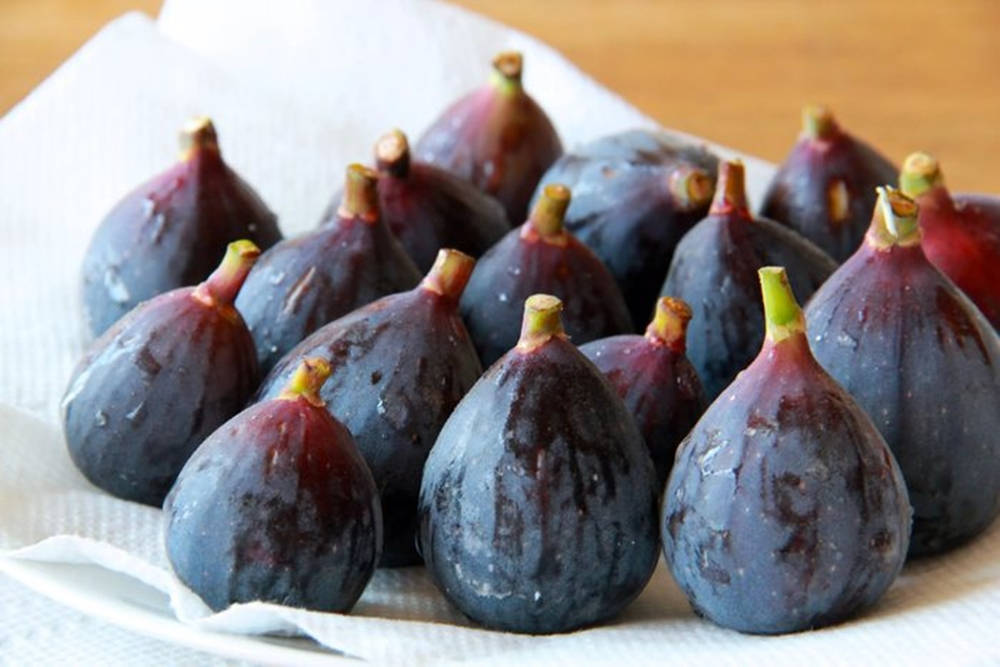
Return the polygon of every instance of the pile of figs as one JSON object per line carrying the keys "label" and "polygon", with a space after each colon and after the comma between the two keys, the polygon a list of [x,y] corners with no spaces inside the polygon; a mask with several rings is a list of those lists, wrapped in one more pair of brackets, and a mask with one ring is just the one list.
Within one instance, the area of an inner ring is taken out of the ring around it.
{"label": "pile of figs", "polygon": [[1000,509],[1000,197],[950,194],[934,157],[915,152],[898,168],[816,106],[804,109],[802,134],[754,212],[747,194],[743,164],[657,132],[630,129],[564,152],[554,124],[523,86],[521,53],[498,54],[488,84],[453,103],[412,146],[399,129],[376,140],[373,166],[351,165],[315,231],[285,241],[264,201],[221,158],[218,135],[206,117],[183,126],[181,162],[126,196],[97,228],[82,265],[83,310],[95,339],[73,372],[63,400],[63,429],[71,458],[87,480],[116,497],[164,508],[166,553],[176,576],[215,611],[242,602],[263,601],[327,612],[350,612],[378,567],[423,566],[444,596],[472,621],[490,629],[535,634],[567,632],[614,619],[644,590],[661,556],[697,614],[741,633],[791,633],[840,622],[877,603],[909,559],[947,552],[983,533]]}

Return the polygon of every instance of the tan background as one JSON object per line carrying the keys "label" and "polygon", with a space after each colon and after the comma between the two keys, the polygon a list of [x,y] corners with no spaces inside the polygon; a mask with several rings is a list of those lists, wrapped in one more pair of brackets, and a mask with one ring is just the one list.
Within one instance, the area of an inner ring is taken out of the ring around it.
{"label": "tan background", "polygon": [[[922,149],[938,153],[950,183],[957,189],[1000,192],[1000,0],[823,1],[819,0],[460,0],[460,4],[547,40],[586,71],[666,125],[704,136],[778,162],[782,159],[798,132],[799,108],[807,100],[831,104],[844,126],[872,142],[898,162],[911,150]],[[108,20],[132,8],[156,15],[161,0],[0,0],[0,112],[9,109]]]}

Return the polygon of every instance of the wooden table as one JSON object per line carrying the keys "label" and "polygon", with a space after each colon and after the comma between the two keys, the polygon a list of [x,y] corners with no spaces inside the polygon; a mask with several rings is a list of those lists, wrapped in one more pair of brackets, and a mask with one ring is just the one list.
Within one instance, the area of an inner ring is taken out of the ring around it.
{"label": "wooden table", "polygon": [[[844,126],[875,144],[897,162],[916,149],[929,150],[939,157],[954,189],[1000,192],[1000,67],[1000,0],[836,0],[831,2],[779,0],[462,0],[457,3],[538,36],[559,49],[583,69],[666,125],[701,135],[777,162],[782,159],[798,132],[800,105],[813,100],[831,105]],[[1,0],[0,13],[0,111],[6,111],[108,20],[132,8],[156,14],[161,0]]]}

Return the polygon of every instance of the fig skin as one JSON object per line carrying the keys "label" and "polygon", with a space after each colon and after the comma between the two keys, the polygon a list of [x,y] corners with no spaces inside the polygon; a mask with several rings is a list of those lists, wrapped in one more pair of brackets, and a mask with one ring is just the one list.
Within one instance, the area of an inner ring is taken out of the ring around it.
{"label": "fig skin", "polygon": [[736,160],[720,164],[720,176],[710,214],[684,236],[677,248],[660,295],[682,299],[690,305],[693,315],[687,334],[687,356],[697,371],[709,400],[713,400],[755,357],[763,340],[764,322],[756,271],[766,265],[785,265],[795,293],[807,299],[836,268],[836,263],[817,247],[790,229],[767,219],[751,217],[746,203],[743,165]]}
{"label": "fig skin", "polygon": [[260,251],[249,240],[231,243],[223,263],[201,286],[176,289],[143,302],[94,341],[72,374],[62,404],[63,430],[72,461],[90,482],[117,497],[159,507],[188,457],[209,434],[240,410],[250,398],[260,379],[251,335],[231,302]]}
{"label": "fig skin", "polygon": [[381,513],[375,483],[348,430],[329,415],[315,391],[328,369],[321,360],[310,360],[279,398],[253,405],[223,425],[201,444],[178,478],[165,503],[167,556],[177,576],[216,612],[236,603],[263,601],[324,612],[347,612],[354,606],[374,572],[381,546]]}
{"label": "fig skin", "polygon": [[932,266],[922,251],[914,203],[896,190],[884,188],[865,242],[814,296],[806,309],[815,356],[871,416],[898,460],[908,487],[915,514],[910,556],[936,554],[958,545],[985,530],[1000,510],[1000,340],[984,316],[949,279]]}
{"label": "fig skin", "polygon": [[662,133],[636,129],[603,137],[563,155],[542,177],[533,199],[537,202],[546,184],[563,183],[574,193],[564,221],[567,229],[596,254],[612,273],[628,305],[632,321],[636,324],[647,321],[652,312],[677,243],[692,226],[707,215],[717,174],[718,158],[702,147],[678,140]]}
{"label": "fig skin", "polygon": [[663,296],[657,304],[656,315],[643,335],[622,335],[599,340],[580,346],[580,350],[601,372],[622,399],[639,427],[655,465],[659,489],[663,489],[672,466],[677,446],[690,431],[707,406],[703,388],[695,370],[685,355],[685,334],[692,310],[682,301]]}
{"label": "fig skin", "polygon": [[281,242],[263,255],[251,273],[236,302],[253,335],[261,371],[266,374],[278,360],[315,330],[339,317],[386,295],[414,288],[420,281],[420,272],[384,223],[380,212],[376,190],[377,176],[372,170],[355,164],[348,166],[345,186],[348,196],[330,223],[308,234]]}
{"label": "fig skin", "polygon": [[771,267],[760,270],[766,298],[770,278],[777,294],[768,308],[768,334],[759,355],[708,409],[680,447],[663,501],[662,534],[666,562],[697,613],[720,625],[748,633],[771,634],[794,632],[836,623],[875,603],[894,581],[905,560],[910,524],[910,507],[900,469],[872,421],[845,391],[823,370],[810,353],[800,312],[781,269]]}
{"label": "fig skin", "polygon": [[557,133],[546,113],[524,89],[521,82],[522,56],[519,52],[502,52],[495,57],[490,82],[456,101],[441,114],[419,139],[415,151],[418,159],[450,171],[500,201],[510,222],[526,219],[530,199],[536,185],[546,170],[564,152]]}
{"label": "fig skin", "polygon": [[897,182],[898,168],[869,145],[847,133],[838,126],[829,110],[822,107],[808,106],[803,111],[803,133],[774,177],[761,206],[761,215],[787,225],[807,238],[829,254],[839,263],[850,257],[864,237],[875,201],[875,187]]}
{"label": "fig skin", "polygon": [[385,526],[385,545],[380,566],[393,567],[420,563],[415,547],[416,507],[424,461],[447,417],[483,372],[478,357],[458,313],[457,302],[474,264],[472,258],[451,249],[441,251],[438,262],[419,287],[401,294],[392,295],[353,312],[321,328],[286,355],[263,382],[258,395],[265,399],[279,392],[302,359],[317,357],[327,360],[333,372],[321,391],[328,411],[351,431],[375,478],[381,496]]}
{"label": "fig skin", "polygon": [[557,298],[537,294],[526,302],[525,331],[517,347],[492,366],[459,404],[441,432],[426,463],[420,497],[420,548],[434,581],[449,600],[474,621],[490,629],[527,633],[566,632],[609,619],[619,613],[641,592],[651,576],[657,560],[655,471],[640,435],[621,400],[589,361],[567,340],[559,325]]}
{"label": "fig skin", "polygon": [[570,199],[570,191],[562,185],[548,185],[544,195],[536,204],[531,217],[521,226],[510,232],[480,259],[461,301],[461,312],[484,366],[489,366],[517,343],[521,309],[527,296],[539,292],[550,293],[562,300],[565,329],[576,344],[633,331],[632,323],[624,300],[612,276],[598,258],[562,226],[562,219]]}
{"label": "fig skin", "polygon": [[900,186],[903,192],[914,199],[920,207],[918,218],[922,234],[921,245],[929,261],[956,284],[976,305],[1000,333],[1000,198],[986,195],[951,195],[946,187],[937,161],[925,153],[915,153],[907,158],[900,176]]}
{"label": "fig skin", "polygon": [[141,302],[173,289],[196,284],[207,278],[225,252],[228,242],[246,238],[265,250],[282,239],[275,216],[252,188],[227,166],[221,156],[214,127],[209,119],[200,117],[187,122],[181,133],[181,158],[177,164],[131,191],[111,210],[96,229],[85,254],[82,269],[82,295],[84,315],[91,333],[96,337]]}

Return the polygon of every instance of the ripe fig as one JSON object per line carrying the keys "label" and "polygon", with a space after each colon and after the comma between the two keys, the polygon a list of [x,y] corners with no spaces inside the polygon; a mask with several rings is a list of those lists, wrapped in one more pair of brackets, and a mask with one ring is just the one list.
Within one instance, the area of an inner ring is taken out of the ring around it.
{"label": "ripe fig", "polygon": [[381,297],[414,287],[421,280],[419,271],[381,218],[376,187],[377,177],[374,171],[353,163],[347,169],[344,199],[330,223],[308,234],[281,242],[263,255],[251,273],[236,303],[253,335],[262,372],[266,373],[280,358],[319,327]]}
{"label": "ripe fig", "polygon": [[548,116],[522,86],[522,53],[504,52],[497,55],[493,62],[493,72],[489,83],[454,102],[431,126],[417,142],[416,153],[418,158],[452,172],[500,201],[510,221],[525,220],[533,190],[546,169],[562,154],[562,144]]}
{"label": "ripe fig", "polygon": [[900,178],[900,189],[918,203],[923,251],[932,264],[951,279],[979,308],[992,324],[995,330],[1000,331],[1000,198],[983,195],[950,195],[945,185],[937,160],[924,153],[914,153],[906,159]]}
{"label": "ripe fig", "polygon": [[183,465],[198,445],[214,430],[244,407],[259,381],[253,341],[233,301],[260,250],[250,241],[243,240],[231,243],[220,266],[198,287],[179,288],[143,302],[95,340],[72,374],[62,405],[64,433],[72,461],[93,484],[119,497],[159,507]]}
{"label": "ripe fig", "polygon": [[224,424],[199,446],[179,476],[166,501],[166,551],[174,573],[216,612],[236,603],[262,601],[319,611],[346,612],[353,607],[373,574],[381,547],[382,531],[380,505],[374,481],[348,430],[328,414],[317,391],[331,370],[323,359],[304,360],[277,398],[251,406]]}
{"label": "ripe fig", "polygon": [[679,449],[664,498],[662,525],[664,554],[675,579],[697,613],[722,626],[749,633],[776,634],[835,624],[877,601],[897,577],[906,557],[911,512],[899,466],[868,416],[820,366],[810,353],[802,313],[780,266],[760,269],[767,333],[759,355],[712,404]]}
{"label": "ripe fig", "polygon": [[112,209],[97,228],[84,257],[82,272],[82,289],[84,312],[90,331],[97,336],[142,301],[176,288],[196,284],[208,277],[225,251],[228,243],[240,239],[249,239],[262,249],[267,249],[281,239],[274,215],[250,186],[237,175],[222,159],[214,126],[208,118],[198,117],[187,122],[181,132],[181,157],[176,165],[133,190]]}
{"label": "ripe fig", "polygon": [[679,297],[691,306],[693,314],[687,337],[687,355],[697,371],[709,399],[714,399],[755,356],[763,340],[764,324],[756,272],[761,266],[779,264],[786,267],[794,289],[805,298],[812,294],[837,266],[825,253],[792,230],[767,219],[751,217],[746,203],[743,166],[738,160],[720,163],[719,180],[709,215],[686,234],[677,247],[661,295]]}
{"label": "ripe fig", "polygon": [[942,552],[982,532],[1000,511],[1000,349],[1000,338],[972,302],[928,261],[922,249],[917,204],[893,188],[880,188],[872,223],[862,246],[814,295],[806,310],[815,356],[871,416],[898,460],[915,510],[910,554],[914,556]]}
{"label": "ripe fig", "polygon": [[707,214],[716,178],[718,159],[703,147],[680,141],[664,134],[640,130],[632,130],[601,138],[562,156],[544,175],[535,193],[535,201],[540,197],[545,186],[551,183],[564,183],[574,194],[565,218],[565,226],[598,256],[614,276],[629,308],[633,323],[647,322],[653,309],[676,246],[682,236]]}
{"label": "ripe fig", "polygon": [[564,632],[610,619],[626,607],[645,587],[657,562],[656,505],[658,493],[652,461],[624,404],[594,366],[568,340],[560,324],[560,300],[548,295],[533,295],[525,303],[524,325],[517,346],[491,367],[463,399],[445,424],[427,460],[420,492],[419,545],[431,575],[445,596],[470,618],[487,628],[526,633]]}
{"label": "ripe fig", "polygon": [[681,300],[663,297],[657,303],[655,316],[643,335],[622,335],[594,341],[580,347],[580,351],[598,367],[624,402],[640,429],[655,465],[659,490],[665,485],[678,445],[696,423],[706,406],[704,391],[694,368],[685,356],[685,338],[687,326],[692,314],[688,305]]}
{"label": "ripe fig", "polygon": [[841,129],[827,108],[808,106],[803,110],[803,133],[772,181],[761,208],[762,215],[788,225],[815,243],[839,262],[846,260],[854,251],[864,236],[875,201],[875,187],[897,182],[898,168],[867,144],[855,138]]}
{"label": "ripe fig", "polygon": [[632,332],[632,324],[626,304],[610,273],[597,257],[563,227],[563,218],[570,199],[570,192],[564,185],[548,185],[526,222],[508,234],[482,257],[461,300],[461,312],[485,367],[491,364],[517,343],[519,314],[526,298],[536,292],[551,293],[562,300],[565,310],[564,320],[567,332],[577,344],[613,335]]}
{"label": "ripe fig", "polygon": [[474,259],[457,251],[448,249],[440,251],[438,260],[418,288],[384,298],[324,326],[292,350],[275,367],[258,392],[261,397],[276,396],[303,358],[321,357],[329,361],[333,374],[321,391],[328,411],[348,427],[373,473],[381,496],[385,525],[385,545],[381,566],[402,566],[421,562],[415,549],[416,507],[424,461],[440,430],[456,405],[483,372],[458,310],[458,299],[472,271]]}

